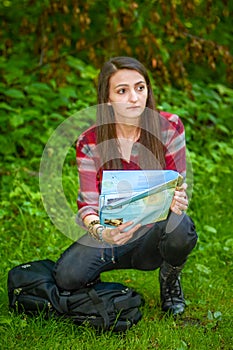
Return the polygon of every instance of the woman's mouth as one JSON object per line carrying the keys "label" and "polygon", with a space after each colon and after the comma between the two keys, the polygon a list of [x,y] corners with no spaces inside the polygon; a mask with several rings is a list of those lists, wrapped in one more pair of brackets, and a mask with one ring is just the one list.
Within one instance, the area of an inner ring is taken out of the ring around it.
{"label": "woman's mouth", "polygon": [[139,109],[141,107],[139,106],[131,106],[127,107],[127,109]]}

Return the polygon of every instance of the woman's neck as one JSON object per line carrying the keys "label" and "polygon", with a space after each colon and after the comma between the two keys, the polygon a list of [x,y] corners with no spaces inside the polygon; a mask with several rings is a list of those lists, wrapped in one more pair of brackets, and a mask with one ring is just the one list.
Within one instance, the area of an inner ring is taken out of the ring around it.
{"label": "woman's neck", "polygon": [[138,126],[122,124],[117,124],[116,127],[117,138],[120,139],[124,139],[129,140],[135,142],[137,141],[140,135],[140,129]]}
{"label": "woman's neck", "polygon": [[116,130],[119,150],[122,155],[123,158],[128,162],[130,162],[130,160],[133,144],[139,139],[140,135],[140,129],[138,126],[117,124],[116,126]]}

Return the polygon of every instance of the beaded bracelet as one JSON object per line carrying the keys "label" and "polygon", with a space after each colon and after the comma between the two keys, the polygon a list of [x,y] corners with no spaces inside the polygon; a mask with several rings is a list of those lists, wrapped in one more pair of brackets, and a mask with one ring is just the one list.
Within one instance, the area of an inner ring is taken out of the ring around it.
{"label": "beaded bracelet", "polygon": [[99,224],[100,224],[100,221],[98,220],[94,220],[90,222],[88,226],[88,230],[90,233],[90,230],[93,230],[94,225]]}
{"label": "beaded bracelet", "polygon": [[[94,226],[101,223],[100,222],[99,220],[93,220],[93,222],[92,220],[88,226],[88,231],[94,239],[99,240],[103,241],[102,240],[102,234],[100,238],[99,234],[97,233],[98,227],[95,233],[94,230]],[[103,227],[101,224],[100,227]]]}

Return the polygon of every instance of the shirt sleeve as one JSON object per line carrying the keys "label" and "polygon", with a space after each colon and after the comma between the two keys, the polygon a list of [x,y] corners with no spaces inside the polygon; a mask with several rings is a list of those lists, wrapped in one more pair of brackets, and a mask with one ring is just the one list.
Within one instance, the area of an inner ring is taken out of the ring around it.
{"label": "shirt sleeve", "polygon": [[173,114],[169,114],[166,119],[168,120],[165,123],[164,130],[166,130],[164,134],[166,135],[164,142],[165,150],[165,154],[166,170],[174,170],[179,172],[183,176],[184,180],[186,176],[186,150],[185,131],[184,126],[181,120],[177,115]]}
{"label": "shirt sleeve", "polygon": [[76,157],[78,169],[79,181],[79,189],[77,201],[78,210],[77,221],[81,226],[84,218],[88,215],[93,214],[98,215],[99,199],[99,191],[100,186],[98,178],[98,172],[96,158],[96,147],[95,142],[91,142],[84,136],[80,136],[77,142],[76,147]]}

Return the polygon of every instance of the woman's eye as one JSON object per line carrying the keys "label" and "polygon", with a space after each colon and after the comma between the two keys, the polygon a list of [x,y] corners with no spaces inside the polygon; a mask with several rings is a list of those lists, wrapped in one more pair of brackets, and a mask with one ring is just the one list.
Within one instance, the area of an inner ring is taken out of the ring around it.
{"label": "woman's eye", "polygon": [[118,89],[118,94],[124,94],[126,90],[123,88],[119,90]]}
{"label": "woman's eye", "polygon": [[137,91],[144,91],[145,89],[145,85],[139,85],[137,89],[139,90]]}

